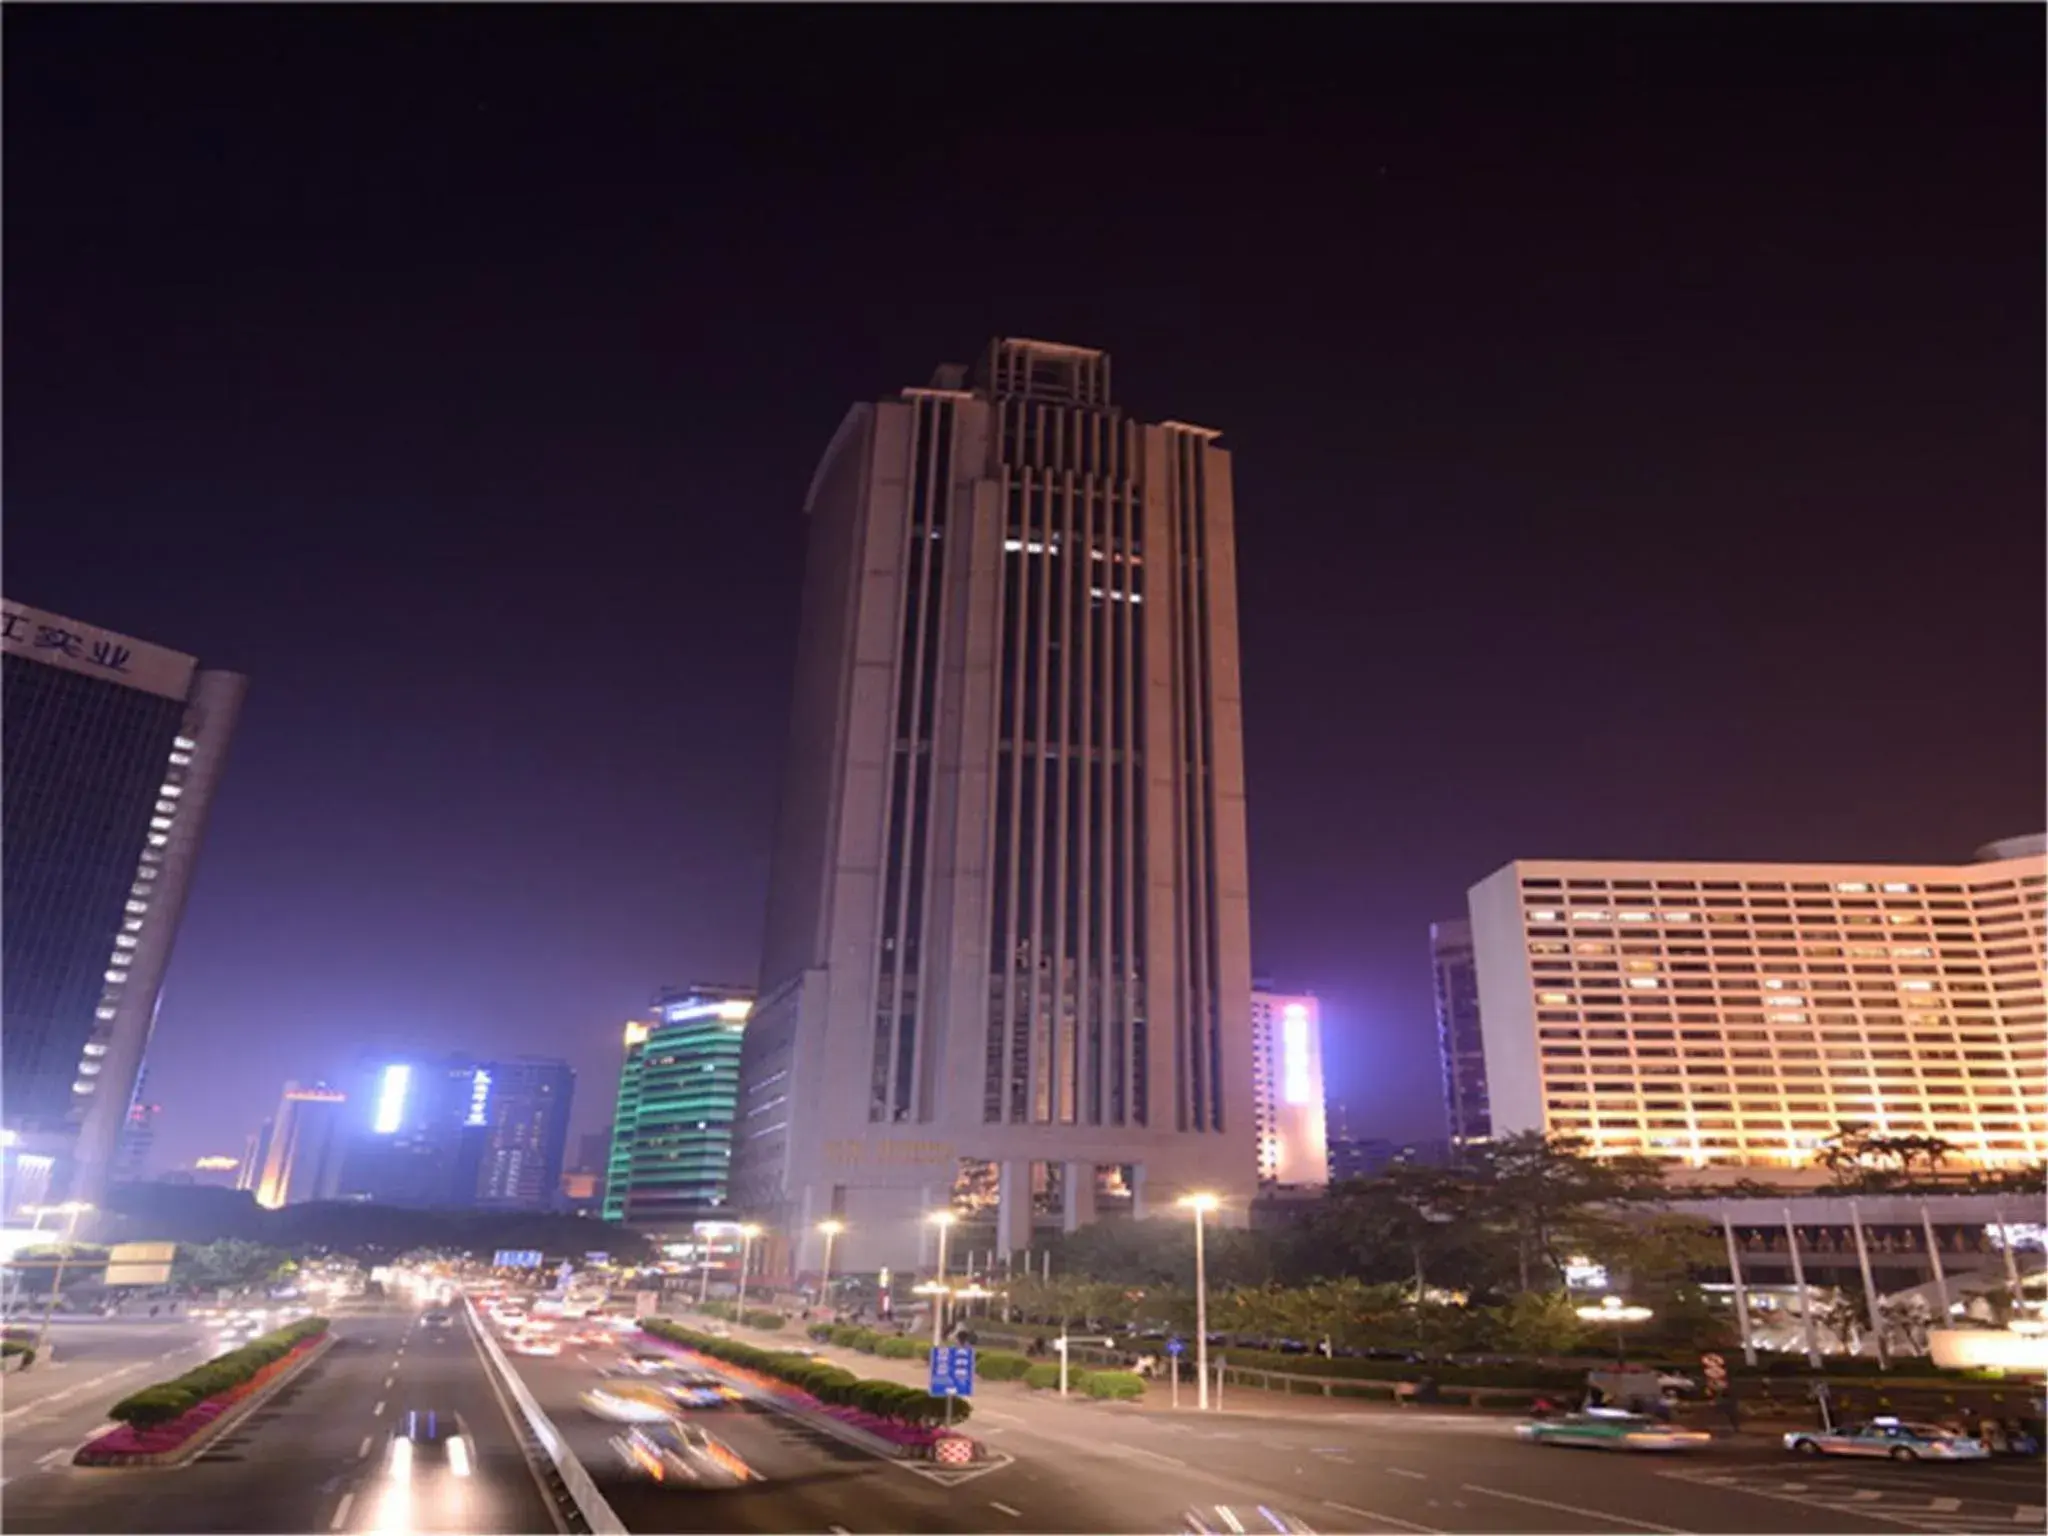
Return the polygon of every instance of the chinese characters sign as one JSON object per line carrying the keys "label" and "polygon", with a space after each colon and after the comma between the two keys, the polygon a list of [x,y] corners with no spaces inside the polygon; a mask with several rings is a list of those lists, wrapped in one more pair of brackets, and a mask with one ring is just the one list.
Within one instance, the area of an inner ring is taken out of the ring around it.
{"label": "chinese characters sign", "polygon": [[194,658],[39,610],[9,603],[0,606],[0,650],[171,698],[187,698],[195,665]]}

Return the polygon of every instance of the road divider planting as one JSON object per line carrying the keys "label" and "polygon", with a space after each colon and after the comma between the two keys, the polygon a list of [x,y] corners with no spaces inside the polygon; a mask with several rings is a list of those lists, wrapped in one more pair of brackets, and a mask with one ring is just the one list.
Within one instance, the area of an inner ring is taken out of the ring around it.
{"label": "road divider planting", "polygon": [[889,1444],[900,1455],[928,1455],[948,1423],[956,1427],[971,1417],[972,1403],[965,1400],[948,1401],[899,1382],[860,1378],[847,1369],[808,1356],[785,1353],[726,1338],[711,1336],[663,1319],[649,1319],[641,1324],[645,1334],[666,1344],[717,1361],[756,1390],[774,1397],[785,1407],[822,1413]]}
{"label": "road divider planting", "polygon": [[74,1459],[78,1465],[118,1465],[134,1462],[155,1462],[172,1456],[294,1366],[325,1339],[330,1323],[325,1317],[309,1317],[259,1337],[174,1378],[145,1387],[117,1401],[107,1412],[117,1426],[82,1446]]}

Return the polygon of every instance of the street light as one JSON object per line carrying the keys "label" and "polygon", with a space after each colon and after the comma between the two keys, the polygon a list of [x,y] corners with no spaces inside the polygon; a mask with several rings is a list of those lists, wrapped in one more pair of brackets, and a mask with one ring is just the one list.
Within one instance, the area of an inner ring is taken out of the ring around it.
{"label": "street light", "polygon": [[735,1321],[739,1321],[745,1310],[745,1296],[751,1247],[752,1242],[762,1234],[762,1229],[758,1224],[746,1223],[739,1228],[742,1244],[735,1317]]}
{"label": "street light", "polygon": [[1627,1325],[1646,1321],[1654,1315],[1653,1310],[1647,1306],[1626,1304],[1617,1296],[1609,1294],[1597,1305],[1586,1305],[1575,1308],[1576,1315],[1584,1321],[1614,1328],[1617,1344],[1617,1363],[1625,1363],[1625,1346],[1623,1328]]}
{"label": "street light", "polygon": [[1205,1235],[1205,1215],[1220,1208],[1220,1200],[1215,1194],[1198,1192],[1182,1196],[1178,1203],[1194,1213],[1197,1321],[1198,1410],[1206,1411],[1209,1406],[1209,1379],[1207,1349]]}
{"label": "street light", "polygon": [[67,1214],[69,1218],[49,1298],[33,1347],[34,1354],[39,1357],[43,1352],[71,1252],[78,1215],[97,1209],[92,1203],[79,1201],[68,1201],[61,1204],[36,1208],[36,1230],[40,1228],[41,1214]]}
{"label": "street light", "polygon": [[818,1230],[823,1234],[825,1241],[823,1267],[819,1291],[820,1305],[830,1309],[829,1291],[834,1241],[845,1229],[845,1223],[837,1219],[828,1219],[818,1223]]}
{"label": "street light", "polygon": [[[929,1213],[927,1220],[936,1226],[938,1233],[936,1275],[934,1284],[938,1287],[932,1298],[932,1344],[935,1348],[941,1343],[942,1333],[943,1298],[945,1291],[947,1238],[950,1227],[958,1219],[949,1209]],[[920,1286],[917,1291],[922,1292],[927,1288]]]}

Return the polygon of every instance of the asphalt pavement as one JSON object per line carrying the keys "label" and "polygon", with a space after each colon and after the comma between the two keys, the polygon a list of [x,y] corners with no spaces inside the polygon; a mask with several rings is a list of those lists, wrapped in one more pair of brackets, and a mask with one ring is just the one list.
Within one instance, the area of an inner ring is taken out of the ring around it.
{"label": "asphalt pavement", "polygon": [[[387,1441],[406,1409],[429,1408],[461,1415],[475,1449],[473,1474],[406,1509],[406,1528],[539,1536],[562,1529],[520,1447],[495,1385],[468,1329],[425,1330],[411,1309],[395,1308],[336,1319],[336,1341],[327,1353],[188,1467],[88,1469],[55,1458],[19,1465],[11,1425],[3,1442],[9,1479],[0,1493],[0,1525],[10,1532],[315,1532],[376,1530],[391,1522]],[[114,1397],[95,1392],[85,1413],[97,1419]]]}
{"label": "asphalt pavement", "polygon": [[123,1395],[187,1369],[216,1353],[211,1332],[182,1321],[100,1321],[68,1323],[59,1319],[50,1329],[51,1354],[27,1370],[0,1376],[0,1487],[9,1487],[40,1464],[58,1462],[106,1423],[105,1410]]}

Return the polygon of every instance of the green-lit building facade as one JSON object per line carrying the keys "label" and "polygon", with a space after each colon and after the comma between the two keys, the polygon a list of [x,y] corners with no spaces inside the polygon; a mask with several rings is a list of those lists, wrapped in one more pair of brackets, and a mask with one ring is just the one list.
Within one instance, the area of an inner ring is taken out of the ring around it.
{"label": "green-lit building facade", "polygon": [[730,1220],[729,1181],[743,1033],[753,1005],[753,993],[741,989],[701,986],[662,992],[647,1021],[628,1024],[603,1203],[603,1217],[655,1234],[683,1236],[695,1222]]}

